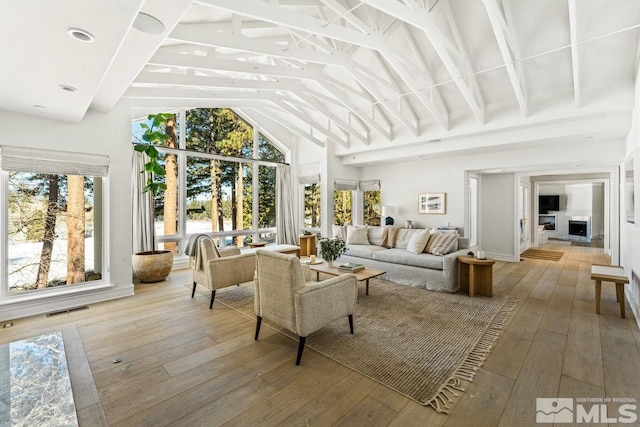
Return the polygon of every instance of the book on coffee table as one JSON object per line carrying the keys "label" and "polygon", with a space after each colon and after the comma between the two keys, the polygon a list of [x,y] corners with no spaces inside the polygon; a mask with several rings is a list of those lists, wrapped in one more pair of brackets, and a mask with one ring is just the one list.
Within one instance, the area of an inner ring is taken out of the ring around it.
{"label": "book on coffee table", "polygon": [[338,267],[339,269],[355,273],[364,270],[364,265],[355,263],[346,263],[342,264]]}

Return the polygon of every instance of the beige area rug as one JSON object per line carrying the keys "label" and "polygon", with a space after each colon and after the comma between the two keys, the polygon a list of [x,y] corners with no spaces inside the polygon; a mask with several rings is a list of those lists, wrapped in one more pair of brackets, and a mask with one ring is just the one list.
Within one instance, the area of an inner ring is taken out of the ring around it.
{"label": "beige area rug", "polygon": [[[354,317],[355,334],[350,334],[347,319],[339,320],[307,337],[306,346],[424,405],[431,405],[436,411],[447,413],[450,405],[463,389],[461,380],[471,381],[491,350],[517,300],[512,297],[500,296],[471,298],[461,294],[445,294],[409,287],[378,279],[372,279],[369,296],[364,296],[364,286],[360,284],[356,313]],[[240,286],[222,289],[217,292],[216,301],[228,306],[250,317],[255,318],[253,310],[253,285],[248,283]],[[297,335],[276,328],[286,335],[297,340]]]}
{"label": "beige area rug", "polygon": [[564,252],[530,248],[526,250],[520,254],[521,257],[534,259],[554,261],[559,261],[564,254]]}

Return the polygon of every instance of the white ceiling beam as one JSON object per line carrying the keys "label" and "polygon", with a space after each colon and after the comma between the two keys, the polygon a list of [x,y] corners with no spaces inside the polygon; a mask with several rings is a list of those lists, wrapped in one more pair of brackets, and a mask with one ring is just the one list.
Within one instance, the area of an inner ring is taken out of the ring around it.
{"label": "white ceiling beam", "polygon": [[235,79],[227,77],[198,76],[172,73],[146,72],[142,72],[133,84],[138,85],[186,86],[189,87],[212,88],[247,90],[261,91],[296,90],[300,87],[297,80],[281,79],[278,81],[269,81],[249,79]]}
{"label": "white ceiling beam", "polygon": [[319,146],[324,148],[326,146],[325,142],[319,139],[313,135],[310,129],[306,131],[293,124],[289,121],[285,121],[285,117],[279,116],[277,112],[273,110],[260,109],[260,110],[254,108],[254,110],[258,115],[262,115],[270,120],[280,124],[287,122],[287,126],[283,126],[286,130],[301,138],[308,140]]}
{"label": "white ceiling beam", "polygon": [[[390,70],[388,64],[382,56],[380,52],[373,52],[374,57],[387,76],[388,80],[395,86],[397,94],[399,94],[397,98],[385,101],[385,105],[391,102],[398,102],[397,109],[401,111],[405,110],[405,114],[408,114],[413,126],[418,130],[418,120],[415,112],[406,99],[406,94],[404,94],[398,80]],[[386,109],[392,106],[386,105]]]}
{"label": "white ceiling beam", "polygon": [[267,104],[271,102],[270,100],[238,100],[216,99],[203,99],[181,98],[131,98],[132,109],[143,109],[147,110],[152,109],[156,112],[177,109],[205,108],[244,107],[249,107],[254,108],[263,104]]}
{"label": "white ceiling beam", "polygon": [[568,0],[568,1],[570,32],[571,53],[572,63],[572,70],[574,94],[574,104],[576,108],[580,108],[581,104],[581,91],[580,86],[581,82],[580,75],[580,66],[578,45],[577,32],[577,25],[578,27],[576,12],[577,4],[576,0]]}
{"label": "white ceiling beam", "polygon": [[332,55],[321,52],[294,47],[285,47],[262,41],[260,38],[250,38],[245,36],[213,31],[205,24],[178,24],[169,35],[168,39],[175,40],[187,43],[211,47],[219,47],[265,55],[308,62],[324,64],[334,64],[335,59]]}
{"label": "white ceiling beam", "polygon": [[307,103],[316,110],[325,116],[346,132],[348,136],[353,138],[367,145],[370,143],[367,136],[363,135],[338,115],[332,112],[325,106],[317,100],[314,96],[303,89],[303,92],[297,91],[292,93],[296,96],[300,97],[303,101]]}
{"label": "white ceiling beam", "polygon": [[[391,51],[391,47],[383,37],[374,37],[334,24],[328,24],[310,16],[294,12],[265,3],[247,4],[231,0],[198,0],[203,4],[222,8],[257,19],[262,19],[287,28],[294,28],[302,31],[336,39],[357,45],[368,47],[377,51]],[[387,108],[391,114],[413,133],[418,135],[418,128],[405,118],[403,114],[387,104],[383,96],[375,89],[371,87],[371,82],[360,82],[364,87],[372,93],[378,102]],[[374,80],[378,80],[366,69],[353,62],[350,57],[344,55],[343,58],[352,62],[344,67],[348,70],[352,70],[353,65],[359,68],[358,76],[351,72],[358,81],[362,80],[363,75],[367,75]],[[438,116],[437,120],[441,123],[441,115],[434,114],[434,117]],[[426,97],[420,100],[426,102]]]}
{"label": "white ceiling beam", "polygon": [[363,33],[368,34],[371,30],[370,26],[361,20],[352,13],[352,9],[348,9],[336,0],[320,0],[320,2],[340,16],[342,17],[349,23]]}
{"label": "white ceiling beam", "polygon": [[273,108],[276,106],[297,118],[304,123],[307,123],[310,127],[315,129],[326,136],[326,138],[335,142],[347,148],[349,147],[349,142],[340,138],[327,127],[320,124],[308,114],[293,107],[289,104],[281,97],[274,96],[272,99],[274,106],[267,106],[267,108]]}
{"label": "white ceiling beam", "polygon": [[448,71],[472,111],[481,124],[485,123],[484,103],[478,97],[480,93],[473,72],[466,61],[462,61],[457,65],[452,55],[459,59],[463,57],[458,50],[453,47],[434,21],[432,17],[426,9],[412,9],[396,1],[382,0],[359,0],[368,5],[378,9],[423,31]]}
{"label": "white ceiling beam", "polygon": [[508,41],[509,37],[509,29],[501,10],[495,0],[482,0],[484,4],[501,53],[503,58],[504,64],[516,97],[522,116],[528,117],[527,96],[523,90],[519,76],[516,67],[517,60],[513,57],[512,53],[514,49]]}
{"label": "white ceiling beam", "polygon": [[447,130],[449,129],[448,123],[449,113],[447,108],[436,84],[430,72],[428,64],[422,52],[418,47],[414,37],[410,30],[405,25],[401,26],[411,49],[419,62],[419,68],[423,75],[423,77],[430,86],[429,91],[429,96],[431,102],[444,118],[445,124],[444,129]]}
{"label": "white ceiling beam", "polygon": [[265,100],[271,100],[269,92],[251,91],[226,91],[204,90],[195,89],[175,88],[169,91],[161,87],[132,87],[127,90],[123,96],[125,98],[144,98],[171,99],[175,98],[182,99],[190,99],[237,100],[252,100],[256,101]]}
{"label": "white ceiling beam", "polygon": [[297,68],[263,64],[246,61],[240,61],[225,59],[214,57],[190,55],[174,53],[160,50],[149,60],[148,64],[168,67],[194,69],[208,71],[222,71],[287,78],[313,80],[315,73]]}
{"label": "white ceiling beam", "polygon": [[389,141],[391,140],[391,131],[389,123],[385,123],[386,127],[383,127],[382,125],[366,112],[363,111],[347,97],[343,96],[338,92],[336,92],[337,87],[327,78],[319,79],[315,82],[331,94],[349,110],[357,116],[361,120],[367,124],[371,128],[377,131],[381,135]]}
{"label": "white ceiling beam", "polygon": [[214,7],[253,18],[263,20],[277,25],[327,37],[349,43],[367,47],[372,49],[377,50],[376,44],[368,35],[356,30],[344,27],[338,24],[328,23],[311,16],[300,13],[268,3],[262,2],[245,2],[234,0],[198,0],[195,2],[205,6]]}

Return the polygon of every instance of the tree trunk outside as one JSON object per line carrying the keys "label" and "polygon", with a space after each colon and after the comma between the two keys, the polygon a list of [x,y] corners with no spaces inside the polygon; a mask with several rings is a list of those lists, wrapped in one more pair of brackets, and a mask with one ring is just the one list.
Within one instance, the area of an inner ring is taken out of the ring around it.
{"label": "tree trunk outside", "polygon": [[211,210],[212,232],[216,232],[219,231],[218,216],[218,189],[219,183],[217,161],[212,159],[210,163],[211,187]]}
{"label": "tree trunk outside", "polygon": [[45,225],[43,241],[37,278],[37,288],[41,289],[47,287],[49,270],[50,269],[53,245],[55,237],[55,229],[57,212],[58,196],[58,175],[49,175],[49,194],[47,206],[47,213],[45,221]]}
{"label": "tree trunk outside", "polygon": [[67,272],[66,283],[70,284],[85,282],[85,220],[84,197],[84,176],[68,175],[68,182],[67,215],[66,223],[67,227]]}
{"label": "tree trunk outside", "polygon": [[[165,183],[167,187],[164,194],[164,235],[173,235],[177,234],[177,194],[178,190],[177,171],[177,155],[167,153],[165,159],[165,168],[166,174],[165,179]],[[166,120],[165,127],[165,132],[169,138],[168,139],[166,145],[169,148],[177,148],[177,134],[175,116]],[[164,249],[177,253],[177,242],[165,242]]]}
{"label": "tree trunk outside", "polygon": [[317,195],[318,191],[318,187],[315,183],[311,187],[312,194],[311,199],[311,214],[312,222],[311,226],[315,228],[319,226],[317,219],[318,218],[319,210],[319,205]]}

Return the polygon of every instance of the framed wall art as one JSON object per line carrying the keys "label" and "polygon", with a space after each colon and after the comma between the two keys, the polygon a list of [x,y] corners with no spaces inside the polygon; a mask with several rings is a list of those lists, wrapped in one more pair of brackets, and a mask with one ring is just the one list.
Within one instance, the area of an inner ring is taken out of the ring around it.
{"label": "framed wall art", "polygon": [[420,193],[418,196],[418,213],[425,214],[446,214],[446,193]]}

